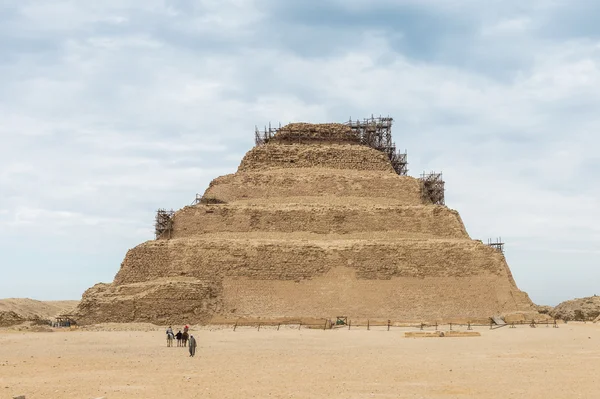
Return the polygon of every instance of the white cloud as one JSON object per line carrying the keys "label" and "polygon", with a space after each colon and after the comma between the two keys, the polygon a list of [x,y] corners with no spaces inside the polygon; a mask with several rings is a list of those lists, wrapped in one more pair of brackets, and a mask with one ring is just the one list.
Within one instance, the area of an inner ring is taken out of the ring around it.
{"label": "white cloud", "polygon": [[482,34],[485,36],[507,36],[526,33],[526,31],[531,29],[533,22],[531,18],[522,16],[520,17],[516,17],[500,21],[490,26],[483,27]]}
{"label": "white cloud", "polygon": [[93,37],[86,40],[90,46],[111,50],[118,50],[132,48],[140,48],[157,49],[163,46],[163,43],[157,40],[142,36],[133,36],[129,37],[119,37],[118,39],[113,37]]}

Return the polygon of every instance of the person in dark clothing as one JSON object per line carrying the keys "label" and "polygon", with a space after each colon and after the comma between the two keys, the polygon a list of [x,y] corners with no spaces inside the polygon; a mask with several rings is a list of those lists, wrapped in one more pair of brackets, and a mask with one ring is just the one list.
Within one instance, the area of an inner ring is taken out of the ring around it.
{"label": "person in dark clothing", "polygon": [[183,335],[181,331],[179,331],[175,336],[177,340],[177,346],[180,347],[182,346],[182,335]]}
{"label": "person in dark clothing", "polygon": [[189,347],[190,357],[194,357],[197,345],[194,336],[190,336],[189,341]]}

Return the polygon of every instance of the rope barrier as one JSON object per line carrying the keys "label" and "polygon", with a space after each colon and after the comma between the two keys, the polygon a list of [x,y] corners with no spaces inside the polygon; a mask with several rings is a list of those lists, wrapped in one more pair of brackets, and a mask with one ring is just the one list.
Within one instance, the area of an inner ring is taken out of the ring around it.
{"label": "rope barrier", "polygon": [[[352,328],[359,329],[364,326],[369,331],[374,327],[380,327],[385,328],[388,332],[395,328],[414,328],[423,331],[426,329],[431,328],[437,331],[446,325],[451,332],[459,328],[464,327],[468,330],[473,330],[474,327],[488,327],[492,330],[507,326],[510,328],[515,328],[519,325],[527,325],[537,327],[538,324],[546,324],[549,328],[551,323],[554,328],[559,328],[557,320],[544,322],[526,321],[513,322],[502,325],[494,325],[493,321],[488,324],[481,324],[468,322],[464,323],[453,323],[441,324],[437,322],[433,324],[420,323],[418,324],[398,323],[401,325],[394,325],[391,319],[381,323],[372,323],[369,318],[365,324],[361,324],[348,320],[347,326],[350,331]],[[233,325],[233,331],[236,331],[238,327],[250,327],[257,328],[258,332],[266,327],[275,327],[278,332],[282,326],[297,326],[298,330],[305,328],[320,329],[324,330],[344,327],[344,325],[337,325],[327,319],[322,323],[290,322],[269,323],[267,322],[246,322],[236,321]]]}

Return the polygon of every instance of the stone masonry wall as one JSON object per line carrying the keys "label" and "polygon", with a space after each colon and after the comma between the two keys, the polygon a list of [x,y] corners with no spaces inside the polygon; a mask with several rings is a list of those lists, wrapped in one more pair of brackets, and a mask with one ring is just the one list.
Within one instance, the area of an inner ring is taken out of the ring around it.
{"label": "stone masonry wall", "polygon": [[320,142],[326,141],[331,142],[345,142],[360,143],[360,137],[357,132],[353,130],[347,125],[336,123],[313,124],[307,123],[291,123],[279,129],[275,135],[273,141],[281,143],[291,143],[315,141]]}
{"label": "stone masonry wall", "polygon": [[[215,287],[211,304],[212,313],[201,314],[189,309],[188,316],[206,321],[213,315],[227,318],[248,317],[276,318],[292,315],[298,317],[334,317],[337,313],[355,317],[418,319],[426,314],[429,319],[455,317],[483,317],[504,312],[531,311],[527,296],[523,297],[507,274],[508,267],[500,253],[478,242],[463,240],[436,240],[390,243],[320,243],[316,242],[281,245],[273,242],[247,242],[243,240],[220,242],[209,240],[176,239],[168,241],[152,241],[137,247],[129,252],[112,288],[120,306],[131,311],[134,305],[120,289],[129,289],[131,297],[145,284],[174,280],[173,290],[180,286],[176,279],[185,278]],[[138,321],[143,313],[157,318],[162,307],[142,310],[144,301],[138,301]],[[203,308],[194,299],[199,295],[179,290],[189,298],[188,306]],[[164,252],[160,259],[169,259],[168,263],[156,263],[156,251]]]}
{"label": "stone masonry wall", "polygon": [[325,168],[359,170],[374,170],[395,173],[388,158],[384,153],[368,147],[359,145],[307,145],[295,144],[287,145],[274,143],[256,147],[247,153],[240,164],[239,171],[246,171],[285,168]]}
{"label": "stone masonry wall", "polygon": [[343,266],[355,269],[358,279],[389,279],[393,277],[470,277],[480,275],[493,275],[508,278],[504,258],[499,252],[476,241],[464,240],[405,240],[390,242],[356,240],[316,241],[240,240],[212,238],[202,238],[149,241],[129,251],[115,280],[116,285],[151,281],[159,278],[182,277],[192,277],[202,280],[226,276],[241,277],[263,280],[304,280],[323,274],[332,268]]}
{"label": "stone masonry wall", "polygon": [[397,277],[387,280],[368,280],[356,278],[355,269],[339,267],[329,271],[324,275],[308,280],[298,281],[251,280],[244,278],[225,278],[223,285],[223,314],[235,317],[252,318],[259,314],[265,318],[277,319],[291,313],[299,317],[332,318],[338,315],[344,315],[352,318],[417,321],[447,320],[457,318],[486,319],[490,315],[531,310],[513,298],[510,293],[514,290],[507,281],[493,276],[461,277]]}
{"label": "stone masonry wall", "polygon": [[199,205],[186,207],[176,213],[173,220],[173,230],[170,236],[174,238],[190,237],[196,235],[217,232],[312,232],[321,234],[388,231],[400,234],[433,238],[469,238],[457,212],[441,206],[374,206],[370,207],[295,205],[248,206],[232,205]]}
{"label": "stone masonry wall", "polygon": [[366,171],[340,170],[316,168],[299,170],[291,169],[275,170],[267,172],[244,172],[223,176],[213,180],[203,195],[208,198],[215,198],[228,203],[240,201],[266,203],[264,204],[295,202],[302,198],[313,203],[320,201],[328,204],[334,198],[338,198],[347,205],[351,205],[361,199],[372,204],[382,203],[402,205],[422,205],[420,186],[418,180],[414,178],[395,174]]}

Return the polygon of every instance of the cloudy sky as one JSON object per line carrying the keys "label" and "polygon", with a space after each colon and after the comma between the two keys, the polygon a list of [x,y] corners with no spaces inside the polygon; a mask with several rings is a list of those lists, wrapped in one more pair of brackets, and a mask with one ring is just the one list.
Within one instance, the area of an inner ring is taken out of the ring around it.
{"label": "cloudy sky", "polygon": [[243,154],[253,146],[253,126],[269,123],[342,121],[381,113],[395,118],[394,137],[400,147],[408,149],[410,174],[416,176],[425,170],[443,171],[447,189],[447,206],[459,210],[471,236],[480,239],[501,236],[506,243],[506,255],[517,282],[537,303],[554,304],[570,298],[600,294],[600,156],[600,42],[600,3],[586,0],[278,0],[2,0],[0,8],[0,297],[32,297],[38,299],[78,299],[89,285],[112,281],[128,248],[153,237],[153,214],[158,207],[179,208],[190,203],[215,177],[235,171]]}

